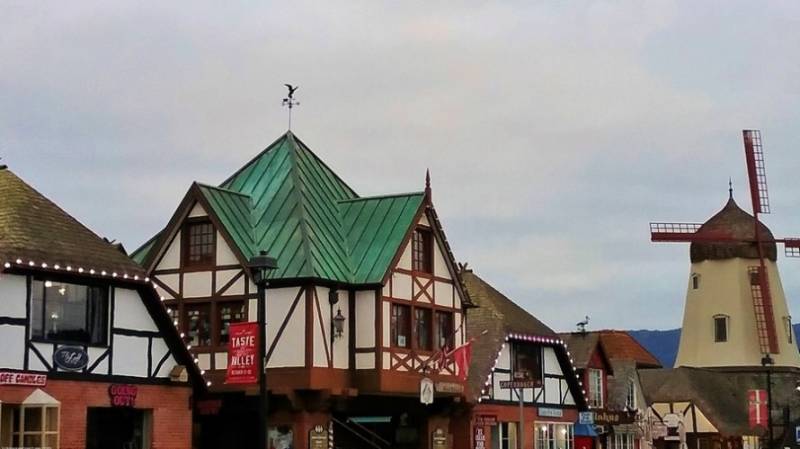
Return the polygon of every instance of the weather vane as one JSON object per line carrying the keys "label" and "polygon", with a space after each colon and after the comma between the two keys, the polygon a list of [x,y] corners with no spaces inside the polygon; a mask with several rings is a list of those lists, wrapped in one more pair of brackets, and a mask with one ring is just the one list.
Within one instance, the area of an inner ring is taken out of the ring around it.
{"label": "weather vane", "polygon": [[284,84],[288,89],[288,96],[282,100],[282,106],[288,107],[289,114],[288,129],[291,130],[291,114],[293,107],[299,105],[299,101],[294,99],[294,93],[300,86],[293,86],[290,84]]}

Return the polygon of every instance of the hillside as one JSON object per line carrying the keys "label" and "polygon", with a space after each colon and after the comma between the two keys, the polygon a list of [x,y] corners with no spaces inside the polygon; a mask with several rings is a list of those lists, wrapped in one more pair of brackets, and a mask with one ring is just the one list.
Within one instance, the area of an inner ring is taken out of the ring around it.
{"label": "hillside", "polygon": [[[676,358],[680,336],[680,329],[673,329],[671,330],[632,330],[628,332],[660,361],[664,367],[672,367]],[[793,324],[793,330],[796,336],[800,329],[800,324]],[[800,347],[800,341],[797,346]]]}

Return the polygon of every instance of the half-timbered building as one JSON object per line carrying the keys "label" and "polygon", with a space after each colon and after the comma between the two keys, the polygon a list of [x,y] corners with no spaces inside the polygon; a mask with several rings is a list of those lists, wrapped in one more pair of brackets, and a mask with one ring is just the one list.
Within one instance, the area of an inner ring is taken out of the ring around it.
{"label": "half-timbered building", "polygon": [[493,287],[469,269],[464,269],[461,274],[468,293],[476,308],[471,310],[467,330],[473,346],[473,357],[469,375],[469,393],[475,405],[469,418],[465,420],[458,447],[469,447],[493,449],[516,449],[521,438],[524,448],[547,449],[573,449],[579,411],[588,409],[582,383],[573,365],[565,344],[555,332]]}
{"label": "half-timbered building", "polygon": [[[342,447],[430,447],[433,432],[452,440],[451,416],[463,401],[463,385],[452,362],[441,363],[437,354],[464,343],[465,308],[469,306],[433,204],[429,182],[424,191],[362,198],[289,131],[217,186],[193,183],[165,227],[133,255],[157,285],[175,323],[191,345],[202,369],[207,370],[213,381],[211,396],[199,402],[202,427],[201,447],[248,447],[255,439],[255,386],[225,385],[229,324],[242,321],[256,321],[257,293],[247,262],[262,251],[277,259],[277,268],[268,273],[266,343],[270,436],[292,442],[294,448],[308,448],[310,429],[333,429],[333,443]],[[424,376],[434,381],[436,400],[429,406],[419,401],[420,382]]]}
{"label": "half-timbered building", "polygon": [[192,425],[191,399],[193,391],[202,391],[204,387],[200,372],[170,321],[144,271],[124,254],[119,247],[97,236],[6,168],[0,165],[0,447],[71,449],[156,448],[187,449],[191,447]]}

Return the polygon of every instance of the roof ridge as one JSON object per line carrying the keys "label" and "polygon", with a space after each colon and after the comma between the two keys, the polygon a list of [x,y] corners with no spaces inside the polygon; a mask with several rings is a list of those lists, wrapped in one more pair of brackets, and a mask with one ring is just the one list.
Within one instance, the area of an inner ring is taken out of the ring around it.
{"label": "roof ridge", "polygon": [[279,144],[284,140],[288,138],[288,136],[292,135],[290,131],[287,131],[270,144],[263,150],[256,155],[243,165],[237,170],[222,182],[220,185],[226,185],[238,176],[242,172],[259,160],[262,156],[270,151],[275,148],[279,148]]}
{"label": "roof ridge", "polygon": [[230,189],[203,183],[202,182],[194,181],[199,187],[208,188],[216,190],[223,192],[228,193],[244,196],[250,199],[252,199],[250,195],[237,191]]}
{"label": "roof ridge", "polygon": [[383,199],[394,198],[406,196],[411,196],[424,195],[424,191],[412,191],[414,192],[409,192],[390,194],[372,196],[368,196],[349,199],[339,200],[338,199],[337,203],[341,203],[363,201],[368,200]]}
{"label": "roof ridge", "polygon": [[[308,218],[306,210],[306,202],[304,185],[301,181],[298,171],[297,143],[292,133],[288,131],[285,135],[290,145],[288,157],[292,160],[289,169],[289,175],[292,179],[293,187],[290,192],[290,195],[294,195],[299,208],[298,213],[299,215],[298,222],[299,231],[301,235],[301,243],[305,257],[305,261],[304,265],[308,263],[311,275],[316,274],[315,265],[315,261],[311,250]],[[303,267],[301,267],[301,272],[303,271]]]}
{"label": "roof ridge", "polygon": [[333,170],[329,167],[327,163],[323,160],[312,150],[298,137],[294,135],[291,131],[288,131],[287,134],[296,145],[306,151],[331,173],[336,179],[354,195],[357,197],[359,196],[357,192],[353,189]]}

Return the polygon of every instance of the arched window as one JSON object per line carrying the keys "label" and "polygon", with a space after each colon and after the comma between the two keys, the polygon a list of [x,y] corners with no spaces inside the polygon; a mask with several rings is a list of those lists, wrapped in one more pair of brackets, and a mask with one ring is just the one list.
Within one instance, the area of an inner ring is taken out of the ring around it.
{"label": "arched window", "polygon": [[700,288],[700,275],[696,273],[691,274],[691,280],[692,290],[696,290]]}
{"label": "arched window", "polygon": [[714,321],[714,342],[727,342],[729,334],[729,315],[719,314],[713,317]]}

